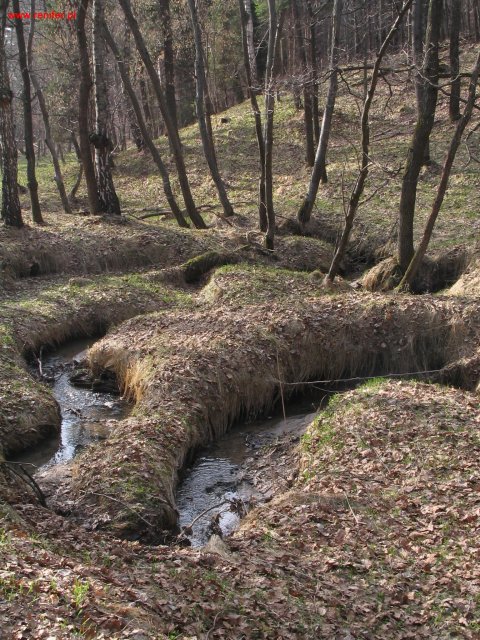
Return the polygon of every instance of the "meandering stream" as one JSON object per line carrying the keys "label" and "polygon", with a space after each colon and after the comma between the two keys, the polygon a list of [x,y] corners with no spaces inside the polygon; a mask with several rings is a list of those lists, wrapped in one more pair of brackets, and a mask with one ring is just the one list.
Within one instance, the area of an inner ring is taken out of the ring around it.
{"label": "meandering stream", "polygon": [[[251,504],[264,498],[245,477],[245,464],[253,457],[261,455],[261,448],[288,434],[301,435],[330,393],[323,390],[305,399],[292,403],[288,406],[285,417],[276,413],[268,418],[236,426],[220,439],[199,451],[192,465],[184,470],[176,495],[180,526],[185,527],[195,522],[188,536],[193,547],[205,544],[216,527],[224,535],[231,533],[240,523],[240,514],[230,509],[231,501],[247,511]],[[87,350],[96,340],[90,338],[70,342],[42,360],[43,375],[52,379],[52,391],[61,409],[62,421],[60,434],[15,457],[15,461],[36,466],[36,472],[44,471],[58,464],[68,463],[90,444],[108,437],[108,433],[114,424],[111,420],[120,420],[129,414],[131,406],[118,395],[102,391],[98,392],[75,386],[70,382],[70,377],[76,366],[85,358]],[[212,531],[212,519],[216,522]]]}

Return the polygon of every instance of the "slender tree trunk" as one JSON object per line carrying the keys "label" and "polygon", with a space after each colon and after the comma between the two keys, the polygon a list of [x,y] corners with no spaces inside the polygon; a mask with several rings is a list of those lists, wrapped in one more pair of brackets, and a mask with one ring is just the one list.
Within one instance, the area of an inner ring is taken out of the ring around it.
{"label": "slender tree trunk", "polygon": [[103,26],[105,36],[107,43],[116,59],[122,82],[134,111],[136,116],[138,125],[142,138],[150,152],[155,163],[162,177],[164,192],[168,203],[178,223],[182,227],[189,227],[177,203],[172,191],[169,174],[167,169],[161,158],[160,154],[148,132],[141,108],[129,77],[128,69],[122,56],[105,22]]}
{"label": "slender tree trunk", "polygon": [[338,86],[338,64],[340,53],[340,34],[341,18],[343,10],[343,0],[335,0],[333,6],[332,23],[332,39],[330,59],[330,76],[326,104],[321,127],[320,138],[317,149],[315,160],[308,191],[300,208],[297,215],[298,219],[301,224],[305,224],[310,220],[311,214],[319,188],[320,181],[327,182],[326,161],[328,145]]}
{"label": "slender tree trunk", "polygon": [[[415,88],[416,98],[417,118],[420,118],[424,107],[424,99],[425,83],[422,70],[424,62],[423,58],[424,52],[424,42],[426,23],[426,16],[428,9],[428,4],[429,0],[415,0],[412,7],[413,21],[413,59],[416,70],[415,75]],[[430,154],[430,145],[428,140],[425,146],[423,160],[422,164],[427,166],[431,163]]]}
{"label": "slender tree trunk", "polygon": [[[25,152],[27,163],[27,184],[30,196],[32,216],[33,221],[37,224],[44,224],[38,194],[38,183],[36,178],[34,140],[32,113],[32,107],[31,86],[27,60],[27,55],[23,24],[23,20],[15,19],[15,28],[17,40],[19,61],[23,87],[22,95],[24,122]],[[20,13],[20,7],[19,0],[13,0],[12,5],[14,13]]]}
{"label": "slender tree trunk", "polygon": [[147,49],[136,19],[133,14],[131,9],[130,0],[118,0],[123,11],[134,37],[138,51],[146,69],[153,86],[167,131],[171,148],[175,160],[178,176],[187,213],[194,225],[198,228],[206,228],[205,222],[196,208],[191,192],[184,161],[179,134],[170,116],[169,110],[167,106],[166,99],[153,63]]}
{"label": "slender tree trunk", "polygon": [[300,0],[292,0],[292,5],[294,18],[298,55],[300,62],[300,69],[303,88],[304,114],[304,121],[306,148],[306,162],[308,166],[313,167],[315,158],[314,139],[312,112],[312,75],[307,60],[306,50],[300,5]]}
{"label": "slender tree trunk", "polygon": [[318,72],[317,49],[317,39],[315,19],[314,17],[312,5],[312,0],[307,0],[307,8],[310,27],[310,54],[311,58],[312,74],[311,78],[312,82],[311,96],[312,100],[312,115],[314,132],[315,144],[318,145],[320,137],[319,99],[318,98]]}
{"label": "slender tree trunk", "polygon": [[102,27],[104,15],[104,0],[93,0],[93,54],[95,98],[95,133],[90,135],[90,140],[95,148],[95,163],[98,192],[102,212],[113,215],[121,215],[120,204],[114,186],[112,174],[111,157],[113,145],[108,133],[108,126],[109,120],[107,102],[107,93],[104,70],[105,66],[105,44],[102,31]]}
{"label": "slender tree trunk", "polygon": [[[30,21],[30,29],[28,41],[27,54],[28,68],[32,84],[34,88],[42,116],[45,133],[45,143],[49,150],[51,155],[55,173],[54,177],[60,197],[64,211],[68,214],[72,213],[71,205],[67,196],[64,182],[55,143],[52,137],[48,110],[42,89],[34,70],[33,63],[33,44],[35,29],[35,19],[32,17]],[[36,11],[36,4],[35,0],[31,0],[30,9],[31,16],[34,16]]]}
{"label": "slender tree trunk", "polygon": [[217,165],[214,143],[205,109],[206,85],[206,78],[204,62],[204,53],[199,19],[196,8],[196,0],[188,0],[189,7],[194,35],[195,47],[196,104],[197,116],[200,132],[204,154],[223,209],[225,218],[233,215],[234,211],[229,199]]}
{"label": "slender tree trunk", "polygon": [[442,6],[442,0],[430,0],[424,61],[422,69],[422,75],[424,82],[422,108],[418,116],[411,144],[408,152],[407,161],[402,183],[399,213],[398,261],[402,271],[406,270],[414,254],[413,227],[418,179],[425,156],[425,148],[429,140],[434,122],[438,91],[438,69],[439,63],[438,56],[439,36]]}
{"label": "slender tree trunk", "polygon": [[461,14],[461,5],[460,0],[451,0],[450,46],[450,70],[452,82],[451,87],[451,91],[449,103],[449,113],[451,121],[457,121],[460,117],[460,103],[461,81],[459,74],[460,70],[459,57],[459,41]]}
{"label": "slender tree trunk", "polygon": [[265,245],[267,249],[274,250],[275,223],[275,214],[273,200],[273,141],[274,119],[275,90],[274,83],[274,68],[276,44],[278,32],[276,5],[276,0],[268,0],[269,22],[269,30],[267,60],[265,76],[265,112],[264,135],[265,163],[265,193],[267,220],[268,221],[265,239]]}
{"label": "slender tree trunk", "polygon": [[175,88],[175,75],[174,60],[173,37],[170,7],[170,0],[158,0],[160,17],[160,21],[162,26],[163,36],[164,60],[165,84],[165,97],[174,126],[178,129],[178,123]]}
{"label": "slender tree trunk", "polygon": [[[268,225],[265,200],[265,152],[262,128],[261,114],[256,95],[256,78],[252,73],[250,50],[248,43],[248,26],[251,18],[245,10],[245,0],[238,0],[241,26],[244,63],[250,101],[255,123],[255,129],[259,155],[260,168],[259,191],[259,225],[261,231],[266,232]],[[248,4],[251,0],[246,0]]]}
{"label": "slender tree trunk", "polygon": [[362,150],[362,157],[360,170],[352,191],[345,216],[344,228],[326,278],[327,282],[333,282],[345,254],[353,224],[359,205],[369,171],[370,161],[370,131],[369,114],[378,82],[382,60],[389,45],[398,31],[404,17],[411,5],[413,0],[405,0],[403,5],[392,27],[381,46],[375,62],[370,83],[361,116]]}
{"label": "slender tree trunk", "polygon": [[[138,125],[138,121],[127,90],[124,85],[122,80],[122,91],[125,99],[126,113],[131,134],[138,151],[142,151],[145,147],[145,143]],[[126,22],[125,22],[122,60],[126,74],[129,76],[130,72],[130,62],[131,58],[130,43],[130,31]]]}
{"label": "slender tree trunk", "polygon": [[76,181],[69,194],[68,198],[70,202],[75,202],[76,194],[81,183],[83,175],[83,166],[81,156],[80,148],[77,140],[75,136],[74,132],[71,132],[71,137],[70,139],[75,151],[77,158],[79,162],[79,170]]}
{"label": "slender tree trunk", "polygon": [[146,82],[145,78],[141,76],[139,80],[140,95],[141,95],[143,110],[148,131],[150,135],[154,136],[154,131],[152,118],[151,111],[148,99],[148,94]]}
{"label": "slender tree trunk", "polygon": [[398,287],[401,290],[409,289],[417,272],[423,258],[427,250],[435,224],[441,208],[447,188],[454,160],[464,132],[472,116],[474,106],[477,93],[477,86],[480,70],[480,53],[479,53],[471,76],[468,99],[464,109],[464,113],[460,116],[455,133],[451,141],[444,163],[440,182],[430,215],[427,221],[422,239]]}
{"label": "slender tree trunk", "polygon": [[92,86],[92,81],[90,73],[90,65],[85,27],[86,16],[89,4],[89,0],[79,0],[76,25],[77,38],[80,60],[79,110],[79,118],[78,116],[79,130],[80,152],[83,166],[87,190],[89,208],[91,214],[96,215],[100,213],[101,209],[97,188],[94,163],[92,157],[89,133],[89,112],[90,94]]}
{"label": "slender tree trunk", "polygon": [[3,172],[2,181],[2,197],[1,218],[6,226],[23,227],[23,222],[18,191],[18,178],[17,149],[14,132],[14,121],[12,105],[13,96],[10,85],[5,48],[5,37],[8,0],[0,0],[0,115],[1,167]]}
{"label": "slender tree trunk", "polygon": [[241,14],[245,16],[244,21],[245,36],[246,40],[244,46],[244,50],[246,44],[246,47],[249,63],[250,73],[251,77],[250,84],[251,89],[257,94],[260,92],[260,88],[257,70],[256,56],[254,38],[254,28],[253,13],[252,0],[243,0],[243,10]]}

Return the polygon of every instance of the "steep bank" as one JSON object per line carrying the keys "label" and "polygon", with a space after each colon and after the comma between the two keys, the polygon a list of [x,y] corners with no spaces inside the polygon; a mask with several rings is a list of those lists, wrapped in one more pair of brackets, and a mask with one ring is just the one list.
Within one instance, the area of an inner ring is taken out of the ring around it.
{"label": "steep bank", "polygon": [[[72,489],[80,516],[124,535],[141,532],[154,538],[162,528],[174,526],[176,519],[174,496],[177,474],[191,451],[221,434],[239,417],[259,413],[312,377],[323,380],[365,375],[430,371],[430,377],[440,376],[456,362],[454,382],[475,389],[479,375],[468,369],[463,377],[462,358],[477,351],[479,334],[478,303],[428,297],[416,298],[357,294],[327,295],[306,276],[290,274],[282,283],[284,297],[276,297],[275,283],[280,274],[259,269],[242,273],[242,268],[228,267],[214,277],[218,290],[222,278],[230,280],[224,304],[217,291],[213,307],[181,313],[169,312],[139,317],[122,325],[93,347],[89,358],[94,370],[112,369],[137,405],[130,419],[121,422],[108,440],[90,449],[88,459],[79,459]],[[120,508],[108,496],[115,496],[126,508]]]}

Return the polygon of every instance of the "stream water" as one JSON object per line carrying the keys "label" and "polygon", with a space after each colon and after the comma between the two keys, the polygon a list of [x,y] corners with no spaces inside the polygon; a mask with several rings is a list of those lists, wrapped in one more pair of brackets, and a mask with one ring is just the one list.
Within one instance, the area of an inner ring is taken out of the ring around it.
{"label": "stream water", "polygon": [[[302,435],[327,397],[324,392],[321,397],[312,398],[288,405],[286,419],[277,413],[272,417],[237,426],[233,428],[224,436],[198,452],[193,464],[185,470],[183,479],[178,486],[176,498],[177,507],[180,515],[179,521],[180,527],[186,527],[195,522],[188,534],[192,546],[200,546],[206,543],[212,533],[219,529],[224,536],[237,529],[241,517],[237,510],[232,510],[230,504],[236,505],[248,512],[249,506],[265,499],[245,477],[245,466],[249,458],[260,456],[260,449],[287,435]],[[205,515],[196,520],[201,514]]]}
{"label": "stream water", "polygon": [[[234,427],[225,436],[198,452],[193,464],[183,472],[176,496],[180,527],[185,527],[196,521],[187,536],[194,547],[205,544],[216,527],[224,535],[230,533],[239,525],[241,511],[246,512],[251,504],[263,498],[245,477],[245,465],[249,458],[260,456],[260,447],[273,443],[287,434],[301,435],[313,418],[316,412],[332,392],[322,390],[321,394],[316,393],[301,401],[289,404],[285,417],[277,413],[270,417]],[[95,341],[91,338],[71,342],[44,358],[42,364],[43,374],[52,379],[53,393],[60,407],[62,416],[61,433],[49,439],[15,457],[15,461],[35,465],[39,471],[70,461],[89,444],[107,437],[112,420],[122,419],[130,413],[131,406],[117,395],[73,386],[70,381],[70,377],[77,363],[83,361],[87,350]],[[236,511],[231,509],[232,504],[240,508]]]}
{"label": "stream water", "polygon": [[42,359],[42,370],[45,376],[53,378],[52,391],[61,409],[62,419],[61,430],[59,434],[43,441],[34,447],[16,456],[14,461],[33,464],[39,469],[45,469],[56,464],[68,462],[90,443],[107,438],[108,432],[107,419],[120,419],[127,416],[132,407],[117,395],[103,392],[92,392],[91,390],[74,386],[70,382],[69,377],[73,370],[76,362],[81,362],[86,355],[87,349],[96,341],[90,337],[70,342]]}

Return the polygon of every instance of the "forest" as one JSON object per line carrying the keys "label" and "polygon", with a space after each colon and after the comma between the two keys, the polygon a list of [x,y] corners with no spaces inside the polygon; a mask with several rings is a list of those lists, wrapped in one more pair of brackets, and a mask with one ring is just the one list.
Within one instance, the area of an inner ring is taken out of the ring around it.
{"label": "forest", "polygon": [[146,640],[443,639],[480,637],[480,256],[478,248],[480,197],[480,0],[0,0],[0,640],[101,638]]}

